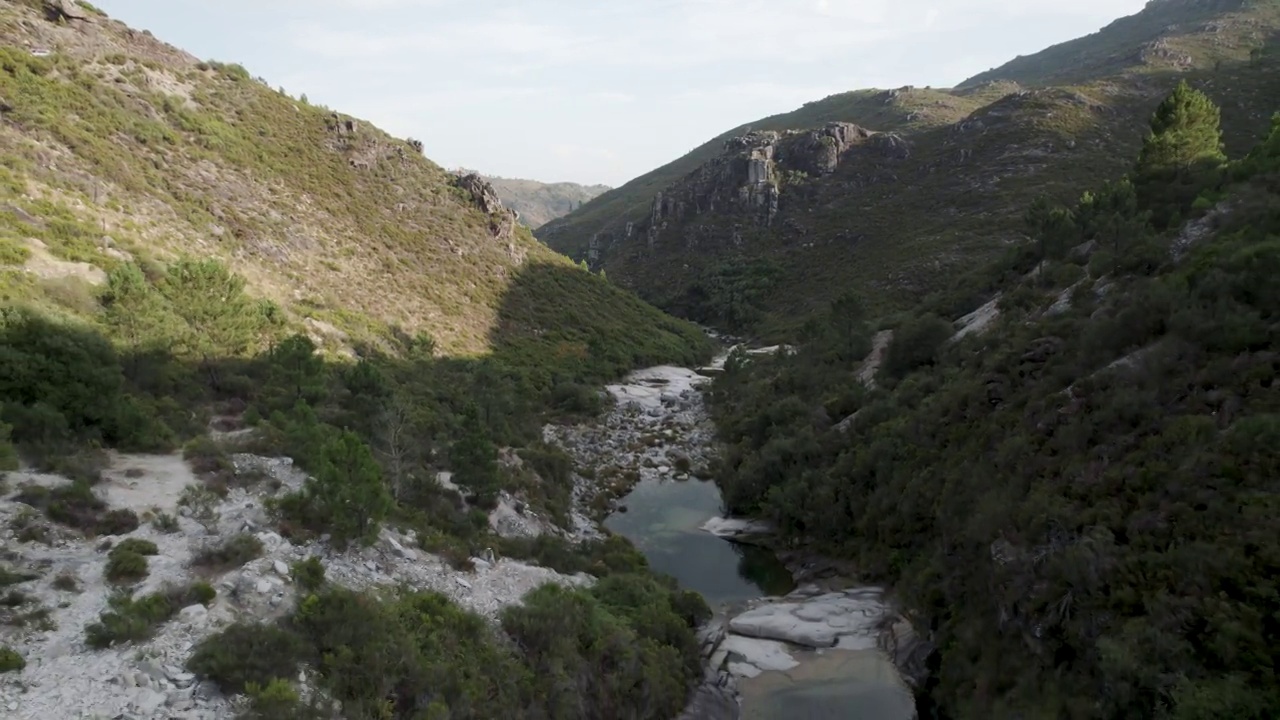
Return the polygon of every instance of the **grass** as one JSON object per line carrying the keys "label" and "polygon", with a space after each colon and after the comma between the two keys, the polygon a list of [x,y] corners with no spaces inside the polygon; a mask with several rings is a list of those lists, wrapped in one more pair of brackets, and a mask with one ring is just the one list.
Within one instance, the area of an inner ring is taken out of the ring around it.
{"label": "grass", "polygon": [[25,668],[26,663],[23,657],[15,650],[7,646],[0,646],[0,673],[18,672]]}

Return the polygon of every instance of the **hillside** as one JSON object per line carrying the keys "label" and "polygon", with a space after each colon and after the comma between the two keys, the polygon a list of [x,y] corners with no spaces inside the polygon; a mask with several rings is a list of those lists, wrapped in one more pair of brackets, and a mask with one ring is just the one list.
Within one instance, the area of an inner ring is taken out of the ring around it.
{"label": "hillside", "polygon": [[547,424],[589,422],[606,409],[600,386],[639,366],[705,363],[713,350],[707,336],[539,244],[479,175],[451,175],[421,155],[419,144],[273,90],[239,65],[202,61],[73,0],[0,0],[0,545],[0,712],[18,720],[58,717],[213,718],[376,718],[615,717],[658,720],[675,716],[703,674],[695,630],[711,613],[702,599],[653,574],[634,546],[598,531],[569,454],[543,440]]}
{"label": "hillside", "polygon": [[1137,149],[1145,119],[1179,76],[1188,78],[1222,105],[1226,145],[1237,153],[1260,138],[1280,87],[1279,8],[1273,1],[1153,0],[1145,9],[1090,36],[1015,61],[949,89],[905,88],[848,92],[730,130],[679,159],[604,194],[574,212],[539,229],[538,237],[554,248],[606,270],[611,279],[680,314],[730,329],[793,337],[800,323],[847,287],[862,290],[877,313],[898,311],[1021,238],[1020,213],[1033,196],[1073,197],[1093,179],[1117,174]]}
{"label": "hillside", "polygon": [[[483,182],[450,174],[422,156],[418,143],[390,136],[366,122],[304,102],[274,90],[238,65],[201,60],[79,4],[0,1],[0,176],[8,196],[0,207],[0,238],[7,250],[0,269],[0,295],[77,312],[107,272],[126,261],[163,262],[187,255],[221,258],[247,279],[251,294],[280,305],[292,321],[306,324],[315,339],[335,347],[385,339],[393,326],[430,334],[443,352],[474,353],[488,349],[506,287],[521,270],[540,265],[569,266],[520,227]],[[73,7],[69,19],[49,8]]]}
{"label": "hillside", "polygon": [[1180,86],[1153,120],[1151,140],[1129,162],[1130,177],[1099,178],[1074,201],[1027,206],[1029,237],[934,301],[920,304],[891,324],[877,323],[855,293],[843,295],[810,324],[793,350],[775,357],[731,356],[712,391],[717,423],[728,450],[718,476],[731,510],[774,522],[785,544],[848,559],[867,577],[894,587],[920,641],[897,655],[913,679],[924,718],[1261,719],[1280,717],[1280,587],[1280,386],[1274,381],[1280,368],[1280,112],[1264,142],[1228,161],[1218,147],[1217,110],[1202,96]]}
{"label": "hillside", "polygon": [[494,176],[481,176],[491,184],[505,206],[517,212],[519,222],[535,230],[550,221],[563,216],[610,189],[603,185],[582,185],[570,182],[545,183],[532,180],[505,178]]}

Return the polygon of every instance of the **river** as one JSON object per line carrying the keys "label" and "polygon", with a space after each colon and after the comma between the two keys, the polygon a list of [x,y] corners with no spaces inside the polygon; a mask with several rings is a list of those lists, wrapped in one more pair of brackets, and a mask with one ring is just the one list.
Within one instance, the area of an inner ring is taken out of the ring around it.
{"label": "river", "polygon": [[790,572],[772,552],[761,547],[736,543],[708,532],[703,525],[725,512],[716,484],[673,469],[674,458],[693,458],[693,465],[704,463],[714,452],[714,432],[703,403],[702,388],[710,379],[685,368],[661,367],[639,371],[608,389],[618,403],[607,419],[588,435],[557,439],[581,460],[597,466],[633,468],[640,479],[603,522],[606,528],[628,538],[644,553],[654,570],[673,576],[683,587],[700,593],[724,620],[722,633],[707,647],[709,669],[737,688],[743,718],[749,720],[790,720],[797,719],[910,720],[916,716],[912,696],[888,656],[877,647],[877,637],[893,614],[881,588],[804,585],[797,588]]}

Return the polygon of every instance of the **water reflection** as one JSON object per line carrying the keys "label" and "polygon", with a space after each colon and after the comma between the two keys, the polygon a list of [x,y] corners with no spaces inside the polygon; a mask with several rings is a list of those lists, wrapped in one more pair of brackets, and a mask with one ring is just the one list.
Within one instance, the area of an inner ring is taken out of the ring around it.
{"label": "water reflection", "polygon": [[739,681],[739,687],[743,694],[743,720],[780,720],[794,718],[810,720],[908,720],[915,715],[913,698],[886,657],[878,651],[846,651],[830,650],[822,653],[798,653],[799,666],[787,672],[766,672],[755,678]]}
{"label": "water reflection", "polygon": [[773,553],[764,549],[736,545],[701,531],[701,525],[722,511],[719,491],[712,482],[697,480],[679,481],[650,479],[640,482],[622,502],[628,511],[615,513],[605,521],[605,527],[628,538],[644,553],[655,571],[671,575],[685,588],[701,593],[711,606],[742,601],[766,595],[784,594],[793,588],[791,575]]}

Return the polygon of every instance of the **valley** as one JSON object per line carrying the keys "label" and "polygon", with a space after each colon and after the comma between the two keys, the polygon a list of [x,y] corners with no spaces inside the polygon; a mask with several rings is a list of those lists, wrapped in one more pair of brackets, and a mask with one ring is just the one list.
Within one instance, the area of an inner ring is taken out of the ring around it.
{"label": "valley", "polygon": [[[779,720],[783,718],[1268,720],[1280,715],[1280,527],[1280,5],[1274,0],[1156,0],[1094,33],[1026,55],[948,88],[907,86],[842,92],[725,132],[676,160],[613,188],[448,172],[424,155],[429,145],[274,87],[238,64],[198,58],[77,0],[0,0],[0,714],[7,718],[178,720]],[[623,150],[578,143],[567,127],[519,141],[562,162],[614,161]],[[529,44],[482,18],[503,49],[557,62],[591,43]],[[325,50],[382,60],[396,48],[360,42],[361,14]],[[632,95],[592,90],[592,102],[644,113]],[[530,86],[515,94],[531,109],[557,97]],[[501,84],[460,91],[463,100],[511,91]],[[532,62],[502,69],[508,79],[546,69]],[[414,105],[414,90],[367,82]]]}

